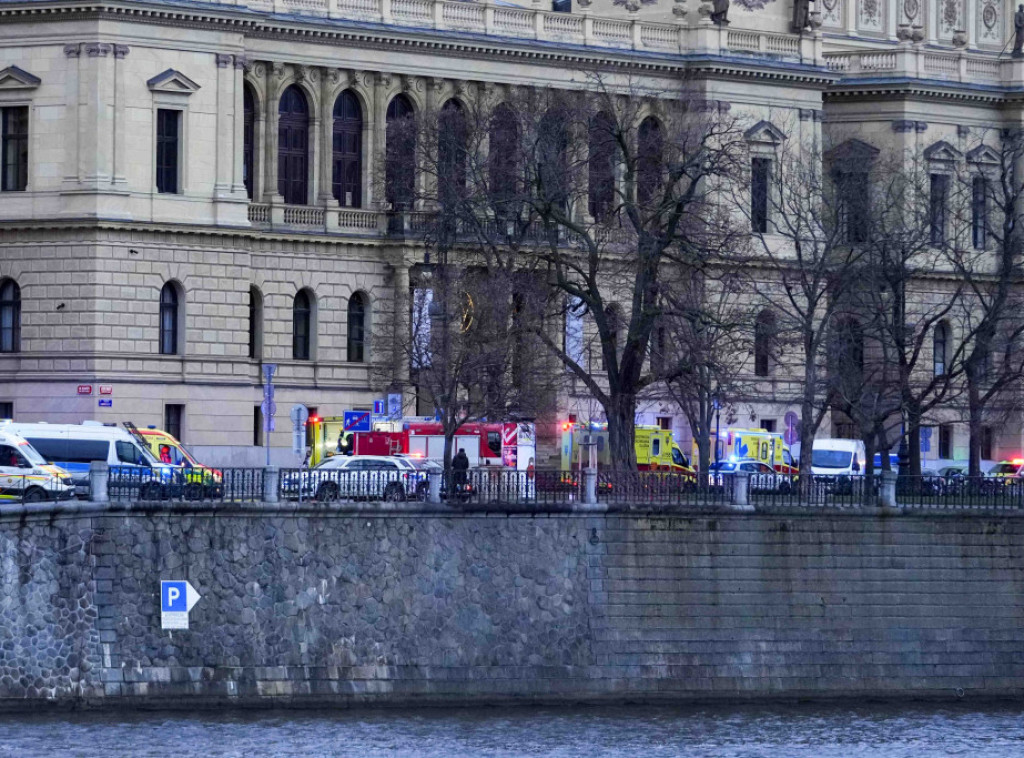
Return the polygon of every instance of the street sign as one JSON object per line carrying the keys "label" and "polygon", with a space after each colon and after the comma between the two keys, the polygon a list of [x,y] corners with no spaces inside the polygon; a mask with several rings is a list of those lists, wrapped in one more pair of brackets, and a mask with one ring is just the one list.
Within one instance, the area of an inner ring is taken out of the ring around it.
{"label": "street sign", "polygon": [[393,420],[399,420],[402,416],[402,393],[389,393],[387,399],[387,416]]}
{"label": "street sign", "polygon": [[112,398],[99,398],[98,403],[99,407],[112,408]]}
{"label": "street sign", "polygon": [[100,385],[99,390],[99,395],[112,395],[113,391],[113,387],[109,385]]}
{"label": "street sign", "polygon": [[293,451],[296,455],[305,456],[306,450],[306,442],[305,425],[309,416],[308,409],[303,405],[297,404],[292,407],[289,415],[293,425]]}
{"label": "street sign", "polygon": [[292,406],[290,413],[290,418],[293,424],[304,425],[308,419],[309,415],[308,409],[304,405],[296,404]]}
{"label": "street sign", "polygon": [[277,364],[265,363],[262,365],[265,383],[269,384],[272,380],[277,369]]}
{"label": "street sign", "polygon": [[189,629],[189,619],[188,614],[201,597],[197,590],[186,580],[161,580],[161,629]]}
{"label": "street sign", "polygon": [[344,411],[343,420],[343,429],[347,432],[363,432],[371,430],[371,415],[369,411],[350,411]]}
{"label": "street sign", "polygon": [[92,385],[77,385],[77,395],[91,395],[93,390]]}
{"label": "street sign", "polygon": [[373,416],[380,416],[384,415],[385,411],[385,401],[381,399],[382,400],[373,400]]}

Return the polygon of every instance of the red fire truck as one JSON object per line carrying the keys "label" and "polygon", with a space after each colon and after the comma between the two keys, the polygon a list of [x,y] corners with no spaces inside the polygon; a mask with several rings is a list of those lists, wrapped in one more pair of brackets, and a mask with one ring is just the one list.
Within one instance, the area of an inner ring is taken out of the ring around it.
{"label": "red fire truck", "polygon": [[[328,457],[341,454],[366,455],[388,455],[403,454],[440,461],[444,454],[444,438],[442,425],[432,418],[413,417],[395,421],[377,422],[370,432],[344,432],[343,417],[311,418],[308,425],[312,439],[311,466]],[[471,467],[490,466],[526,471],[536,464],[535,426],[529,422],[466,423],[458,431],[453,440],[453,454],[461,448],[466,451]]]}

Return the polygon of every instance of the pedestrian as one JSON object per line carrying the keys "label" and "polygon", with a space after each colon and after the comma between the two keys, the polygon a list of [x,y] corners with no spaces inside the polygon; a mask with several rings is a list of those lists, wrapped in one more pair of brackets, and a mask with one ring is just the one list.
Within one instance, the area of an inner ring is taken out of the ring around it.
{"label": "pedestrian", "polygon": [[468,479],[468,471],[470,463],[464,448],[460,448],[457,454],[452,461],[452,468],[454,475],[454,482],[456,486],[462,486],[466,484]]}

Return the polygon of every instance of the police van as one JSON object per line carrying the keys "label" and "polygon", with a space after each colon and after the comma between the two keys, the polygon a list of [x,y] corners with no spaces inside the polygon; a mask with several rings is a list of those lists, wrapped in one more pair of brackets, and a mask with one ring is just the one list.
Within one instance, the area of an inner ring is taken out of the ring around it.
{"label": "police van", "polygon": [[20,423],[11,421],[2,427],[5,432],[20,435],[47,461],[67,471],[73,479],[76,494],[86,497],[89,493],[89,472],[92,461],[101,461],[110,464],[112,475],[116,472],[136,482],[151,483],[159,489],[161,466],[147,449],[143,448],[126,430],[94,421],[87,421],[79,424]]}
{"label": "police van", "polygon": [[72,497],[75,490],[69,473],[56,466],[50,465],[33,447],[28,441],[16,434],[9,431],[6,425],[0,431],[0,500],[14,500],[28,502],[38,502],[46,500],[63,500]]}

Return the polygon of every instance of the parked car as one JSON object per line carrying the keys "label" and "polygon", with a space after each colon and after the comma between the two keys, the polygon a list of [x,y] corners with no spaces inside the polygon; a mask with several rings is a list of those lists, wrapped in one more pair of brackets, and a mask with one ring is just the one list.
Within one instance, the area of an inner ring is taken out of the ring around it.
{"label": "parked car", "polygon": [[708,471],[708,483],[711,488],[722,488],[725,484],[726,476],[741,471],[749,473],[749,490],[761,492],[771,491],[780,492],[789,492],[792,486],[791,478],[787,475],[776,472],[772,467],[763,462],[751,459],[742,459],[735,461],[720,461],[710,465]]}
{"label": "parked car", "polygon": [[429,472],[442,470],[436,462],[404,456],[333,456],[325,460],[313,469],[287,472],[282,475],[281,491],[284,497],[297,499],[300,495],[325,502],[341,499],[378,499],[392,501],[415,499],[425,500],[429,489]]}

